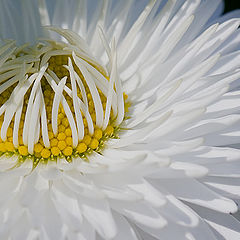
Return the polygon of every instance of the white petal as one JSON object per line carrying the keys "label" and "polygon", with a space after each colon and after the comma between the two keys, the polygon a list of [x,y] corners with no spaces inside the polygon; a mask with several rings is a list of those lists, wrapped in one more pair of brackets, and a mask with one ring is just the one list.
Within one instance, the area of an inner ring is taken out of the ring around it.
{"label": "white petal", "polygon": [[117,201],[111,201],[111,205],[113,209],[129,218],[135,222],[146,226],[154,229],[155,228],[160,228],[164,227],[167,223],[165,219],[152,208],[146,204],[142,202],[131,203],[124,203]]}
{"label": "white petal", "polygon": [[123,240],[121,239],[128,240],[138,240],[136,234],[131,226],[126,219],[119,214],[115,212],[113,212],[113,216],[115,221],[116,221],[117,228],[118,230],[117,234],[114,239],[119,240]]}
{"label": "white petal", "polygon": [[79,198],[79,204],[81,209],[84,216],[93,226],[100,235],[105,239],[110,239],[115,237],[117,232],[116,226],[108,204],[105,200],[87,199],[83,198]]}
{"label": "white petal", "polygon": [[179,179],[178,181],[172,180],[162,180],[161,178],[161,185],[176,196],[181,199],[195,204],[221,212],[226,213],[232,213],[236,212],[238,208],[237,207],[235,203],[231,200],[223,197],[212,191],[200,183],[195,180],[191,179]]}

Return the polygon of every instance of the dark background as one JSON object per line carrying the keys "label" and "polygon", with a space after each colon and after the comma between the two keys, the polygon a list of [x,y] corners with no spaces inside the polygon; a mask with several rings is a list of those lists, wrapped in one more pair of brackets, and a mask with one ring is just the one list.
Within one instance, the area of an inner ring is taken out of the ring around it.
{"label": "dark background", "polygon": [[225,3],[225,12],[226,12],[236,9],[240,9],[240,0],[226,0],[224,1]]}

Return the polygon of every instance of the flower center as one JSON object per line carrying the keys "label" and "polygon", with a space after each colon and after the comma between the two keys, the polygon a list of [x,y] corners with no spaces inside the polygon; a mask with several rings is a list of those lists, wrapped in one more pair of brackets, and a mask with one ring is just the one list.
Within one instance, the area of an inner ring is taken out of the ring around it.
{"label": "flower center", "polygon": [[66,45],[71,48],[71,46],[61,42],[57,43],[39,44],[31,48],[27,47],[18,52],[17,48],[6,60],[0,69],[0,129],[1,133],[0,138],[0,154],[18,154],[20,162],[31,158],[34,162],[55,160],[59,157],[64,157],[70,162],[72,156],[78,156],[84,159],[93,151],[99,152],[104,146],[104,142],[109,138],[117,138],[117,133],[123,118],[119,121],[120,107],[119,99],[122,99],[124,115],[126,110],[126,103],[127,95],[119,91],[116,76],[115,70],[110,70],[110,74],[99,64],[89,56],[85,57],[87,54],[80,49],[76,54],[71,50],[63,50]]}

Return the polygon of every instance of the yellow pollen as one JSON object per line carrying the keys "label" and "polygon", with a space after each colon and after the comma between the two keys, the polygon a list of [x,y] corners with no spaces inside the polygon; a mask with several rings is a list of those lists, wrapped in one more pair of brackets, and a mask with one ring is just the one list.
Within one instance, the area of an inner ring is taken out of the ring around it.
{"label": "yellow pollen", "polygon": [[54,136],[53,132],[50,132],[48,133],[49,139],[52,139]]}
{"label": "yellow pollen", "polygon": [[94,150],[95,149],[98,147],[99,143],[97,139],[95,138],[93,138],[90,143],[89,146],[90,148]]}
{"label": "yellow pollen", "polygon": [[65,133],[61,132],[60,132],[57,137],[57,138],[60,142],[60,140],[65,140],[66,137]]}
{"label": "yellow pollen", "polygon": [[5,152],[6,150],[5,144],[4,143],[0,143],[0,152]]}
{"label": "yellow pollen", "polygon": [[84,153],[87,149],[87,145],[85,143],[82,143],[78,144],[76,151],[77,149],[78,152],[79,153]]}
{"label": "yellow pollen", "polygon": [[64,132],[65,130],[65,126],[61,124],[60,126],[59,124],[59,129],[58,127],[59,132]]}
{"label": "yellow pollen", "polygon": [[60,149],[57,147],[53,147],[51,148],[51,152],[54,156],[58,156],[60,153]]}
{"label": "yellow pollen", "polygon": [[14,146],[12,142],[6,142],[5,145],[6,150],[11,152],[15,150]]}
{"label": "yellow pollen", "polygon": [[51,153],[49,149],[45,148],[41,151],[41,156],[44,158],[49,158]]}
{"label": "yellow pollen", "polygon": [[85,135],[82,141],[84,143],[88,146],[90,143],[92,138],[90,137],[92,136],[86,135]]}
{"label": "yellow pollen", "polygon": [[10,126],[10,128],[8,128],[7,133],[7,137],[11,137],[13,133],[13,130]]}
{"label": "yellow pollen", "polygon": [[58,119],[63,119],[64,118],[64,114],[63,113],[59,113],[58,115]]}
{"label": "yellow pollen", "polygon": [[114,130],[114,128],[110,125],[108,126],[107,127],[105,131],[105,134],[111,136],[113,134]]}
{"label": "yellow pollen", "polygon": [[72,138],[71,137],[67,137],[66,140],[67,145],[72,146]]}
{"label": "yellow pollen", "polygon": [[18,149],[18,150],[20,154],[20,155],[25,156],[26,156],[30,153],[28,153],[28,148],[25,146],[20,146]]}
{"label": "yellow pollen", "polygon": [[96,129],[94,133],[94,137],[98,140],[102,138],[102,130],[100,129]]}
{"label": "yellow pollen", "polygon": [[51,147],[57,146],[58,144],[58,139],[54,138],[52,139],[51,139],[50,143]]}
{"label": "yellow pollen", "polygon": [[66,156],[71,156],[73,151],[72,147],[69,146],[67,147],[63,150],[63,154]]}
{"label": "yellow pollen", "polygon": [[39,143],[35,144],[34,148],[34,152],[39,153],[43,150],[43,145]]}
{"label": "yellow pollen", "polygon": [[[0,138],[0,154],[7,152],[11,152],[25,157],[30,156],[34,159],[44,158],[44,160],[51,158],[57,159],[58,156],[70,157],[79,154],[79,156],[90,154],[90,149],[94,151],[100,151],[103,144],[109,137],[113,137],[117,126],[113,125],[116,118],[114,115],[113,109],[111,109],[109,123],[105,131],[97,126],[97,121],[94,100],[87,83],[78,67],[76,66],[72,56],[62,55],[60,56],[52,56],[48,61],[48,69],[45,71],[52,70],[60,80],[65,77],[67,77],[66,84],[68,91],[64,88],[62,95],[66,102],[69,108],[67,116],[65,107],[60,100],[58,111],[55,113],[57,124],[57,134],[54,134],[53,130],[54,122],[52,123],[53,105],[55,94],[54,90],[45,77],[42,77],[40,84],[46,111],[46,118],[47,132],[45,132],[49,141],[46,145],[46,139],[43,138],[42,119],[41,117],[40,123],[39,131],[39,137],[35,142],[32,155],[28,151],[28,147],[23,139],[23,132],[26,121],[26,115],[29,104],[29,100],[33,86],[24,94],[22,111],[19,123],[17,139],[18,139],[18,143],[13,145],[14,123],[15,119],[13,118],[7,130],[6,137],[4,140]],[[73,68],[81,80],[86,92],[85,96],[77,83],[76,85],[77,99],[87,105],[87,108],[93,123],[94,133],[90,132],[91,127],[82,108],[78,110],[82,116],[84,132],[83,140],[77,139],[77,147],[73,147],[75,133],[72,132],[72,122],[73,120],[78,128],[77,114],[75,113],[76,107],[73,103],[73,87],[71,81],[69,71],[63,66],[68,64],[68,58],[71,59]],[[0,108],[9,99],[17,84],[14,84],[0,94]],[[97,94],[102,103],[104,114],[105,112],[107,99],[103,92],[97,88]],[[104,70],[97,67],[89,63],[90,64],[109,81],[109,77],[105,75]],[[124,92],[123,95],[125,108],[127,109],[128,105],[127,101],[128,97]],[[4,113],[0,117],[0,132],[4,121]],[[6,83],[10,78],[0,82],[0,90],[2,84]],[[39,68],[39,62],[34,64],[34,69]],[[69,119],[69,109],[71,112],[73,118]],[[32,76],[32,72],[28,72],[28,76]]]}
{"label": "yellow pollen", "polygon": [[72,134],[72,132],[70,128],[67,128],[65,131],[65,135],[68,137],[70,137]]}
{"label": "yellow pollen", "polygon": [[64,127],[68,127],[69,125],[67,118],[63,118],[62,120],[62,124]]}
{"label": "yellow pollen", "polygon": [[58,148],[61,150],[65,149],[67,146],[66,142],[61,140],[61,141],[58,142]]}

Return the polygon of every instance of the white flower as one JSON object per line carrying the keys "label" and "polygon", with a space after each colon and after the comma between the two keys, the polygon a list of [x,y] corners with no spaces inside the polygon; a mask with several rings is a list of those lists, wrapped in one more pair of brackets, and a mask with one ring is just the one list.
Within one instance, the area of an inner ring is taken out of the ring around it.
{"label": "white flower", "polygon": [[221,17],[223,3],[219,0],[120,1],[60,0],[56,1],[32,0],[12,1],[2,0],[0,4],[0,127],[0,239],[15,240],[99,240],[103,239],[128,240],[146,239],[177,240],[240,240],[240,224],[236,217],[240,195],[240,152],[239,148],[240,140],[240,59],[239,10]]}

